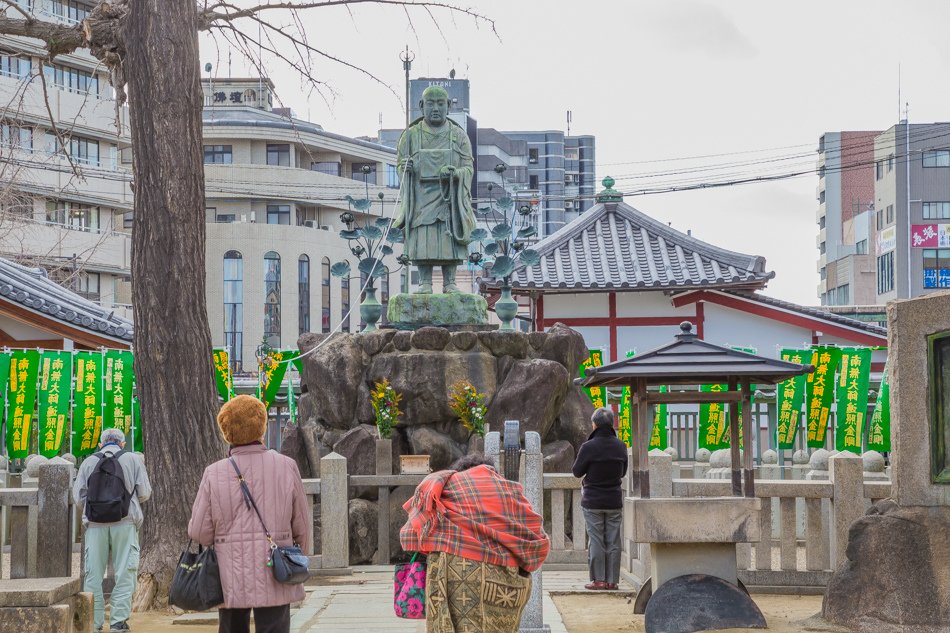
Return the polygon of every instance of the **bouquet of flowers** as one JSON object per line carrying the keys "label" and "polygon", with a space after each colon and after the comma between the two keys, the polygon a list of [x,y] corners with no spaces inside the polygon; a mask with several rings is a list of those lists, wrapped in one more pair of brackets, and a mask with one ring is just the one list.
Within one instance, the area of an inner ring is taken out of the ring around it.
{"label": "bouquet of flowers", "polygon": [[375,388],[371,393],[371,404],[375,413],[376,423],[381,438],[390,439],[392,432],[392,427],[398,424],[400,415],[399,404],[402,396],[396,392],[387,379],[375,384]]}
{"label": "bouquet of flowers", "polygon": [[450,407],[465,428],[481,437],[485,436],[485,417],[487,410],[485,403],[486,394],[479,393],[473,385],[465,380],[453,385],[450,397]]}

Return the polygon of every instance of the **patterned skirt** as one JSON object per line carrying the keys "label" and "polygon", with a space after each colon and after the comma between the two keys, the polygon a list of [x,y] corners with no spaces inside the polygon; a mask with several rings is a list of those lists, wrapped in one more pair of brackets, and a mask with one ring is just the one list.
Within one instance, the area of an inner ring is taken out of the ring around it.
{"label": "patterned skirt", "polygon": [[468,257],[467,247],[458,243],[448,232],[448,224],[440,219],[431,224],[414,227],[409,230],[405,251],[410,260],[415,264],[419,263],[432,265],[451,264],[460,262]]}
{"label": "patterned skirt", "polygon": [[470,560],[445,553],[437,552],[429,555],[427,564],[426,604],[427,633],[517,633],[523,611],[531,591],[531,576],[520,576],[517,568],[500,566]]}

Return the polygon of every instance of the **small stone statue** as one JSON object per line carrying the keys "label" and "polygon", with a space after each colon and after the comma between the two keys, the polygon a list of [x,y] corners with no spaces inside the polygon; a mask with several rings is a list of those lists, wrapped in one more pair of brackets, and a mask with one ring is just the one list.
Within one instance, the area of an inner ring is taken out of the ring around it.
{"label": "small stone statue", "polygon": [[405,230],[405,254],[419,270],[419,294],[432,294],[432,267],[440,265],[443,275],[443,292],[448,293],[461,293],[455,282],[456,268],[468,255],[468,244],[476,223],[471,201],[471,188],[474,166],[471,144],[465,131],[456,123],[448,118],[449,98],[444,88],[430,85],[423,93],[421,103],[424,116],[411,124],[403,133],[398,144],[398,168],[403,177],[401,183],[401,202],[393,226]]}

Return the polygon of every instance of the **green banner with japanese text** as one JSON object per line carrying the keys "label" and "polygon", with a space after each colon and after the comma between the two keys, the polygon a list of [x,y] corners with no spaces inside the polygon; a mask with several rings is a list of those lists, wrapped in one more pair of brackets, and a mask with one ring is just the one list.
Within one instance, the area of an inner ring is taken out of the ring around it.
{"label": "green banner with japanese text", "polygon": [[[724,403],[706,403],[700,405],[699,428],[699,447],[712,451],[728,447],[729,443],[726,431],[728,427],[726,419],[726,407]],[[728,385],[722,384],[700,385],[700,391],[716,393],[727,391]]]}
{"label": "green banner with japanese text", "polygon": [[[777,386],[777,410],[778,414],[777,431],[777,442],[780,449],[793,448],[802,417],[802,406],[805,400],[806,382],[806,376],[802,374],[785,380]],[[811,350],[782,349],[781,360],[802,364],[811,357]]]}
{"label": "green banner with japanese text", "polygon": [[890,418],[890,390],[888,377],[889,369],[889,360],[885,366],[877,399],[868,430],[868,449],[881,452],[887,452],[891,450]]}
{"label": "green banner with japanese text", "polygon": [[841,351],[839,377],[837,381],[837,403],[835,443],[837,451],[847,451],[860,455],[862,451],[862,440],[867,412],[868,392],[872,349],[868,348],[846,348]]}
{"label": "green banner with japanese text", "polygon": [[831,406],[833,400],[836,370],[841,357],[841,352],[839,348],[822,346],[813,348],[810,364],[815,367],[815,371],[807,376],[806,383],[807,446],[811,448],[823,448],[825,444],[826,434]]}
{"label": "green banner with japanese text", "polygon": [[618,428],[617,430],[618,438],[625,442],[628,447],[632,447],[632,412],[630,387],[624,386],[621,392],[621,398],[619,408]]}
{"label": "green banner with japanese text", "polygon": [[95,451],[97,447],[102,429],[103,413],[103,354],[99,352],[76,352],[74,360],[75,386],[74,391],[73,430],[73,454],[77,457],[83,457]]}
{"label": "green banner with japanese text", "polygon": [[30,450],[30,442],[34,412],[36,404],[37,383],[40,355],[37,350],[20,350],[12,352],[9,363],[9,388],[10,408],[7,418],[7,445],[8,457],[15,459],[28,457]]}
{"label": "green banner with japanese text", "polygon": [[58,455],[68,428],[71,401],[72,375],[72,353],[67,351],[44,351],[40,359],[38,408],[39,426],[39,453],[48,458]]}
{"label": "green banner with japanese text", "polygon": [[[668,404],[657,404],[654,409],[654,416],[649,449],[656,449],[665,450],[668,445],[668,433],[667,429],[668,413]],[[669,389],[667,386],[659,386],[659,393],[667,393]]]}
{"label": "green banner with japanese text", "polygon": [[263,362],[259,378],[258,398],[269,408],[274,402],[288,368],[293,359],[299,354],[299,350],[280,350],[270,352]]}
{"label": "green banner with japanese text", "polygon": [[231,370],[229,362],[229,354],[226,348],[215,348],[213,351],[213,361],[215,372],[215,379],[218,395],[226,402],[233,398],[233,386]]}
{"label": "green banner with japanese text", "polygon": [[144,438],[142,434],[141,411],[139,401],[137,397],[133,397],[132,412],[133,410],[133,450],[140,453],[144,452]]}
{"label": "green banner with japanese text", "polygon": [[105,353],[104,384],[104,401],[103,428],[119,428],[125,435],[130,435],[132,427],[132,391],[134,380],[132,352],[123,350],[110,350]]}
{"label": "green banner with japanese text", "polygon": [[[588,368],[603,366],[603,351],[594,349],[589,351],[589,356],[579,367],[579,374],[580,378],[586,377]],[[585,393],[588,395],[595,408],[601,408],[606,406],[606,390],[602,387],[593,387],[591,388],[584,388]]]}

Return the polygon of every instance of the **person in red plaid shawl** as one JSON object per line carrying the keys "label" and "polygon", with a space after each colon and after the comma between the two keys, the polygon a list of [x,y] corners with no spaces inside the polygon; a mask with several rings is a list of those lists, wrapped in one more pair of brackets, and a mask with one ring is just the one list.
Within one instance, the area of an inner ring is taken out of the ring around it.
{"label": "person in red plaid shawl", "polygon": [[530,573],[540,568],[549,551],[550,541],[543,529],[541,516],[534,512],[519,483],[507,480],[496,472],[491,462],[479,455],[468,455],[455,462],[450,469],[430,474],[419,484],[414,495],[404,506],[409,518],[399,533],[402,549],[428,554],[426,593],[426,618],[428,633],[514,633],[518,630],[522,613],[531,591]]}

